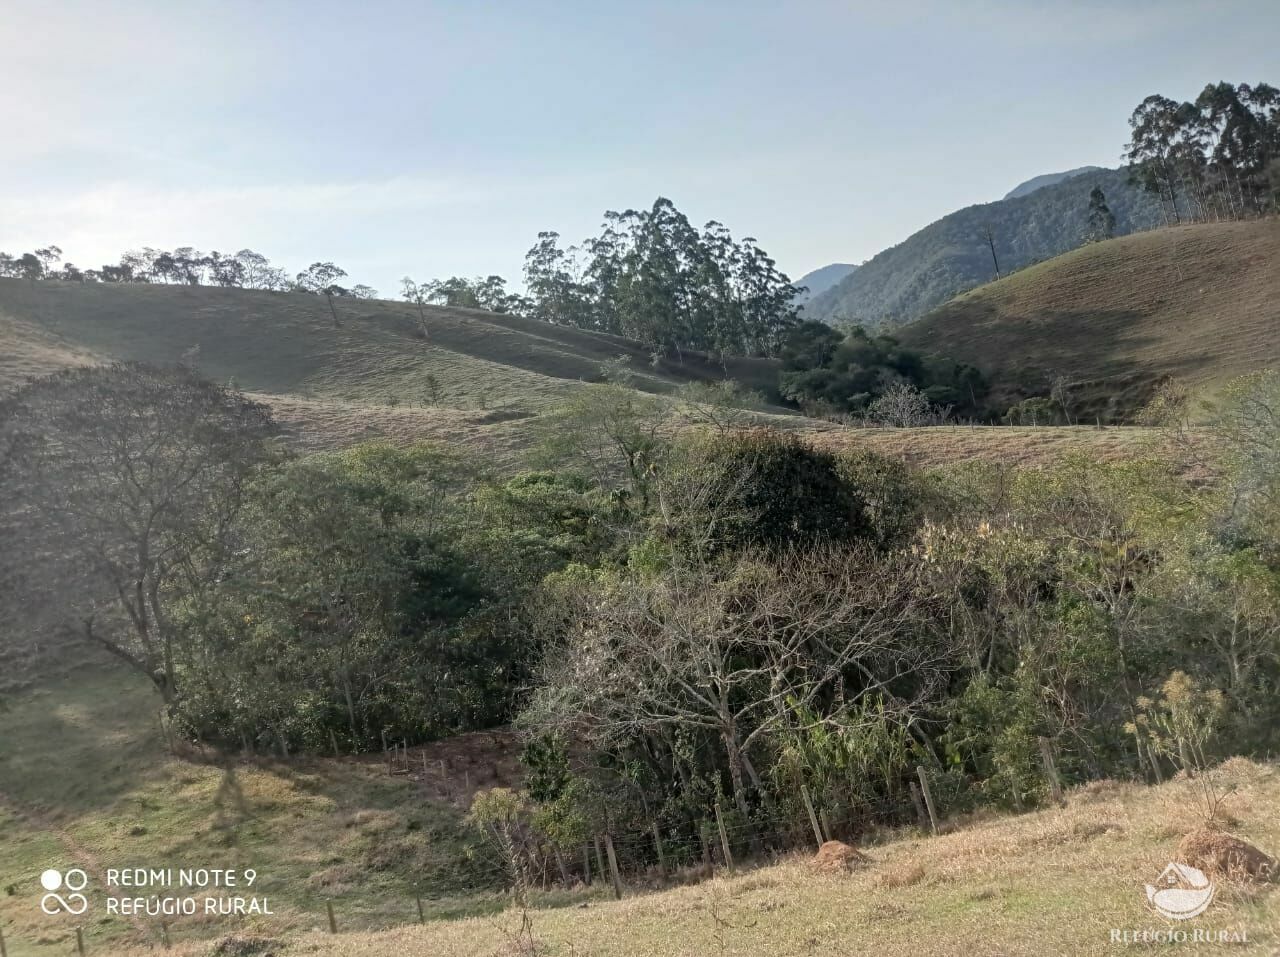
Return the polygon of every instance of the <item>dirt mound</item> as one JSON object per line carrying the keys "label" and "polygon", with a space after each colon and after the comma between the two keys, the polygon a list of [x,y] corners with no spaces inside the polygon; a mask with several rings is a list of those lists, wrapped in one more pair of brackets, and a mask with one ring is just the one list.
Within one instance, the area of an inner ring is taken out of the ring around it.
{"label": "dirt mound", "polygon": [[1178,846],[1178,859],[1209,874],[1233,880],[1246,880],[1269,881],[1278,873],[1276,860],[1244,840],[1222,832],[1203,829],[1191,833],[1184,837]]}
{"label": "dirt mound", "polygon": [[869,859],[855,848],[840,841],[827,841],[821,845],[814,858],[814,866],[820,871],[828,873],[839,873],[846,872],[864,864],[868,863]]}

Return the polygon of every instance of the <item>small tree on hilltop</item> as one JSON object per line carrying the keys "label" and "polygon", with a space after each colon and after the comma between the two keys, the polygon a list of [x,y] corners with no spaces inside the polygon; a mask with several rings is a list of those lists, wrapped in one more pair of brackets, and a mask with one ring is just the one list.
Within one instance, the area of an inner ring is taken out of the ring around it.
{"label": "small tree on hilltop", "polygon": [[1090,191],[1087,218],[1087,226],[1086,241],[1093,242],[1113,238],[1116,224],[1116,218],[1108,206],[1104,192],[1100,187],[1096,186]]}
{"label": "small tree on hilltop", "polygon": [[334,296],[346,294],[346,289],[336,284],[336,280],[346,277],[347,272],[331,262],[317,262],[312,264],[305,270],[297,274],[296,284],[299,289],[313,294],[325,296],[329,306],[334,326],[340,325],[333,300]]}

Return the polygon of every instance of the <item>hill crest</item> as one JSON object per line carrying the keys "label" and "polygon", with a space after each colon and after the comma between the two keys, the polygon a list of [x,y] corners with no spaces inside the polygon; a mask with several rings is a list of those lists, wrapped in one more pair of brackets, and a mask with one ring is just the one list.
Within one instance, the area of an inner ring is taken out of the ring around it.
{"label": "hill crest", "polygon": [[965,293],[894,333],[903,344],[975,364],[990,376],[1004,402],[1049,394],[1054,379],[1061,376],[1072,383],[1080,404],[1077,421],[1109,420],[1137,410],[1161,381],[1172,378],[1205,395],[1214,392],[1232,378],[1280,364],[1280,220],[1266,219],[1164,228],[1090,244]]}
{"label": "hill crest", "polygon": [[899,325],[919,317],[959,293],[995,278],[996,269],[988,242],[989,229],[1001,274],[1055,256],[1081,245],[1087,230],[1088,195],[1095,185],[1103,189],[1116,220],[1116,235],[1150,229],[1163,223],[1159,203],[1130,183],[1128,171],[1120,168],[1073,177],[1022,196],[971,206],[948,214],[862,264],[857,271],[804,306],[806,317],[828,321],[851,319],[870,326]]}

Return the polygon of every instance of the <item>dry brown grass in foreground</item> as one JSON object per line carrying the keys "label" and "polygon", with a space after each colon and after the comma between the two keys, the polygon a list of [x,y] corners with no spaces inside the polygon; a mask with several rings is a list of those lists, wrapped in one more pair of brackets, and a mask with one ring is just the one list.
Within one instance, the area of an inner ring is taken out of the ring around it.
{"label": "dry brown grass in foreground", "polygon": [[[1280,909],[1275,885],[1220,883],[1213,903],[1202,917],[1179,924],[1159,917],[1147,907],[1144,884],[1155,880],[1175,853],[1181,837],[1201,823],[1199,789],[1189,782],[1173,782],[1157,788],[1100,782],[1074,792],[1066,808],[956,824],[955,831],[936,838],[905,836],[864,849],[872,862],[848,874],[822,874],[804,857],[696,885],[609,902],[530,912],[537,954],[624,957],[736,955],[975,955],[1110,954],[1158,947],[1172,953],[1274,953],[1280,942]],[[317,931],[276,945],[274,954],[361,957],[481,957],[515,953],[522,914],[511,911],[497,918],[475,918],[374,933],[331,936]],[[1272,853],[1280,844],[1280,770],[1235,758],[1220,769],[1221,781],[1235,788],[1226,805],[1233,831]],[[1195,930],[1244,934],[1248,941],[1237,945],[1125,945],[1113,942],[1112,931]],[[187,954],[209,953],[208,944]]]}

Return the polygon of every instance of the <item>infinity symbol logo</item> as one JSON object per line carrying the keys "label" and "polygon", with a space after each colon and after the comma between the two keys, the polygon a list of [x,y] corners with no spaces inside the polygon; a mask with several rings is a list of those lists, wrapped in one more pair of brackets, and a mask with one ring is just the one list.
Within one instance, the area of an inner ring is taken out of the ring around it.
{"label": "infinity symbol logo", "polygon": [[[74,916],[82,915],[88,908],[87,898],[80,892],[87,886],[88,877],[85,871],[77,868],[67,871],[65,875],[54,869],[46,870],[41,876],[41,884],[47,892],[41,899],[41,910],[48,915],[55,915],[64,911]],[[58,893],[64,886],[70,893],[65,897]]]}

